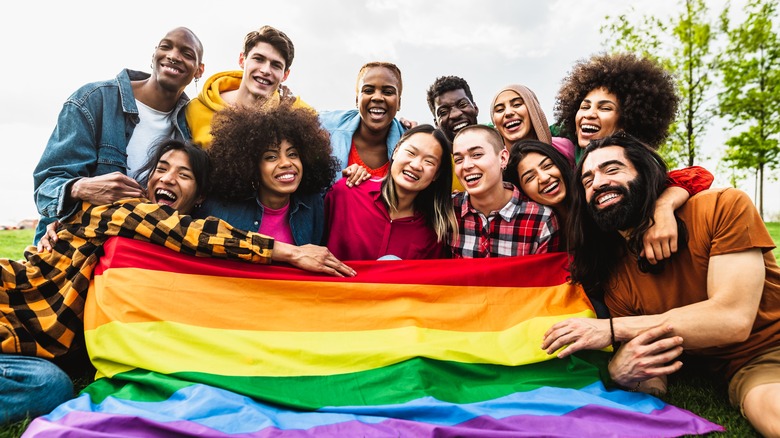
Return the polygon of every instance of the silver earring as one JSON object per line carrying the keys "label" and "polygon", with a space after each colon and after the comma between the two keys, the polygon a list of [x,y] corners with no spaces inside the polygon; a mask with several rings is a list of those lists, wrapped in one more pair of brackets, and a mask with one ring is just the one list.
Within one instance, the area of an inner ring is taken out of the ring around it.
{"label": "silver earring", "polygon": [[198,88],[198,84],[199,78],[195,77],[194,79],[196,91]]}

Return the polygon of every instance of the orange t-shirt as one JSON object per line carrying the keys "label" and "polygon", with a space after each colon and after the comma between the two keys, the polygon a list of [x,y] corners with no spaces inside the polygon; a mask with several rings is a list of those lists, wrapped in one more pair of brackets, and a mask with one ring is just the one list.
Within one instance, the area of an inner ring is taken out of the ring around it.
{"label": "orange t-shirt", "polygon": [[[751,334],[744,342],[685,351],[690,354],[704,356],[725,361],[725,375],[728,379],[749,360],[769,348],[780,345],[780,269],[771,251],[775,245],[753,203],[744,192],[731,188],[705,190],[692,197],[676,213],[685,224],[689,235],[687,247],[679,249],[667,262],[662,273],[657,275],[639,272],[635,256],[626,256],[623,263],[619,263],[614,272],[604,299],[613,317],[626,316],[660,314],[672,309],[707,300],[707,286],[709,259],[713,256],[739,252],[757,248],[763,250],[766,272],[763,293]],[[718,360],[713,366],[720,369]]]}

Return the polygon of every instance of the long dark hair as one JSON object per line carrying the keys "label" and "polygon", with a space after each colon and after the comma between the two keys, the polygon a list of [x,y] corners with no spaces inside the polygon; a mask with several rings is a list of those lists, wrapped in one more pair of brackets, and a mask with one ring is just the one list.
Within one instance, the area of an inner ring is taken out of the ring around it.
{"label": "long dark hair", "polygon": [[573,170],[567,158],[551,145],[540,140],[528,139],[516,141],[511,147],[507,166],[503,173],[503,179],[513,184],[521,190],[520,177],[517,171],[518,165],[528,153],[536,152],[549,158],[552,162],[560,171],[563,185],[566,187],[567,193],[563,203],[563,209],[569,210],[571,203],[571,198],[568,191],[571,186],[573,178]]}
{"label": "long dark hair", "polygon": [[[573,255],[570,266],[571,280],[582,284],[589,293],[601,294],[607,287],[607,281],[618,263],[627,251],[636,257],[640,269],[645,272],[659,273],[663,268],[663,261],[653,267],[645,259],[639,257],[643,247],[643,239],[646,232],[654,223],[653,218],[656,200],[667,187],[667,167],[664,161],[653,149],[627,134],[620,132],[616,134],[590,143],[576,169],[574,177],[575,184],[570,187],[571,206],[572,212],[567,224],[567,240]],[[604,231],[596,224],[589,211],[584,188],[581,183],[584,163],[589,154],[595,150],[611,146],[623,147],[626,159],[633,165],[637,173],[637,179],[641,179],[644,192],[636,198],[638,223],[633,224],[628,237],[624,239],[617,230]],[[678,218],[678,248],[687,244],[687,233],[683,224]]]}
{"label": "long dark hair", "polygon": [[135,172],[134,177],[143,187],[147,186],[150,177],[156,168],[163,155],[172,150],[179,150],[185,153],[189,157],[190,167],[196,182],[196,198],[203,197],[209,188],[209,181],[210,165],[208,154],[200,147],[191,142],[172,139],[168,139],[154,145],[150,152],[146,162]]}
{"label": "long dark hair", "polygon": [[[449,232],[457,232],[457,224],[452,205],[451,191],[452,187],[452,153],[451,144],[443,132],[429,124],[422,124],[407,130],[401,137],[396,146],[396,150],[413,135],[420,133],[424,133],[432,135],[440,145],[442,152],[436,179],[416,196],[413,202],[414,210],[422,213],[435,232],[439,242],[444,241]],[[389,170],[381,185],[381,196],[388,210],[397,208],[398,201],[395,184]],[[392,169],[393,159],[391,158],[388,169]]]}

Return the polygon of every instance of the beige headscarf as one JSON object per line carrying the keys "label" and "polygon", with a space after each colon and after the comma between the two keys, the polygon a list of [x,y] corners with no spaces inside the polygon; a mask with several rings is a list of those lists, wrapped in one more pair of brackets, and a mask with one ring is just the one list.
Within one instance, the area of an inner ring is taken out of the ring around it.
{"label": "beige headscarf", "polygon": [[491,122],[493,117],[493,109],[496,103],[497,98],[502,92],[510,90],[516,92],[523,100],[528,109],[528,112],[533,130],[540,141],[551,144],[551,132],[545,115],[534,92],[524,85],[517,84],[513,84],[504,87],[494,95],[490,108]]}

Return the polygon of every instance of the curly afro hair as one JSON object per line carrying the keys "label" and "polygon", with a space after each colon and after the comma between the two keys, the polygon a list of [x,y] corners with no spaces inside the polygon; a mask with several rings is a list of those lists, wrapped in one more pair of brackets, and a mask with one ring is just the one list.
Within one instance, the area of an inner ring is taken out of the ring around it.
{"label": "curly afro hair", "polygon": [[679,101],[674,76],[653,60],[628,53],[610,54],[601,53],[585,60],[578,61],[564,80],[557,96],[554,111],[556,123],[562,127],[562,134],[571,137],[576,137],[575,117],[582,101],[590,91],[602,87],[617,97],[619,108],[619,124],[620,128],[645,143],[655,148],[659,147],[667,137],[670,124],[674,121]]}
{"label": "curly afro hair", "polygon": [[337,161],[332,157],[329,133],[321,126],[316,112],[305,108],[294,108],[288,104],[282,104],[274,108],[263,110],[238,106],[227,108],[216,113],[212,122],[213,143],[208,151],[211,163],[211,189],[209,194],[225,199],[238,200],[254,197],[260,184],[259,164],[264,152],[270,149],[279,147],[282,140],[286,140],[297,148],[303,167],[302,180],[296,192],[300,194],[322,193],[327,190],[339,169]]}

